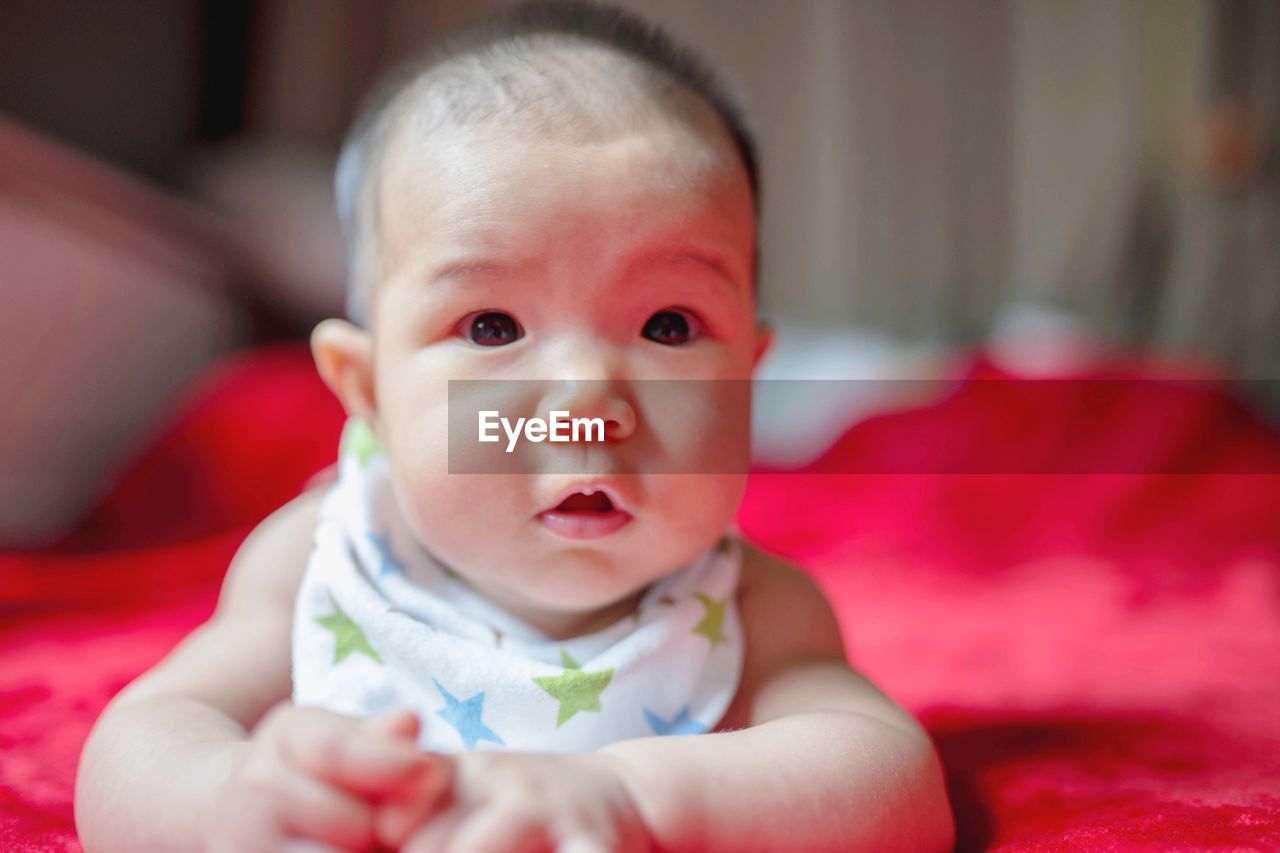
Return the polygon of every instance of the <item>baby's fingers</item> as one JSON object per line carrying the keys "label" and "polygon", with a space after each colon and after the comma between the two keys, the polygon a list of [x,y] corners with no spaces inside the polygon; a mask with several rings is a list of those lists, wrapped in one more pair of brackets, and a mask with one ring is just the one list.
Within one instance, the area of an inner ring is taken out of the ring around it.
{"label": "baby's fingers", "polygon": [[469,814],[466,810],[454,807],[434,817],[416,829],[409,838],[398,845],[401,853],[442,853],[455,848],[452,844],[453,835]]}
{"label": "baby's fingers", "polygon": [[[387,816],[385,824],[379,821],[379,827],[385,826],[391,835],[400,835],[396,829],[405,824],[404,833],[441,809],[454,784],[456,765],[454,758],[434,753],[422,753],[421,758],[428,764],[427,769],[409,783],[389,794],[385,800],[387,807],[380,812]],[[365,721],[362,725],[365,731],[377,735],[402,739],[415,744],[421,731],[421,723],[416,715],[408,711],[399,711]],[[394,842],[383,841],[397,848],[404,838],[400,837]]]}
{"label": "baby's fingers", "polygon": [[403,710],[372,718],[362,723],[362,727],[368,732],[408,741],[416,742],[421,730],[421,723],[418,717],[411,711]]}
{"label": "baby's fingers", "polygon": [[545,818],[533,810],[525,808],[495,807],[476,812],[456,830],[449,842],[449,850],[467,851],[471,853],[541,853],[553,850],[554,846]]}
{"label": "baby's fingers", "polygon": [[615,848],[604,841],[592,835],[586,834],[578,834],[561,840],[556,848],[556,853],[611,853]]}
{"label": "baby's fingers", "polygon": [[282,825],[289,835],[300,840],[331,846],[340,850],[361,851],[369,849],[375,841],[373,810],[367,803],[299,773],[292,773],[279,786],[277,807]]}
{"label": "baby's fingers", "polygon": [[287,761],[294,766],[323,781],[369,798],[379,798],[391,795],[402,789],[419,787],[425,777],[450,773],[449,768],[429,754],[420,751],[413,741],[378,734],[347,718],[322,713],[294,715],[287,729],[281,732],[282,750]]}
{"label": "baby's fingers", "polygon": [[299,839],[290,839],[282,842],[277,849],[277,853],[344,853],[341,849],[322,843]]}
{"label": "baby's fingers", "polygon": [[368,849],[374,840],[372,807],[354,797],[329,787],[289,767],[273,756],[261,755],[255,757],[237,773],[228,797],[219,804],[206,829],[205,849],[213,853],[267,853],[279,850],[286,841],[303,840],[335,850],[359,851]]}
{"label": "baby's fingers", "polygon": [[448,807],[453,800],[453,787],[456,770],[453,758],[445,756],[431,756],[436,770],[421,777],[416,784],[408,786],[389,796],[382,801],[375,815],[375,828],[379,841],[387,847],[400,850],[413,833]]}
{"label": "baby's fingers", "polygon": [[408,796],[401,800],[385,802],[375,812],[375,830],[378,840],[387,847],[398,850],[404,848],[408,840],[425,825],[438,822],[451,800],[448,790],[434,790],[420,796]]}

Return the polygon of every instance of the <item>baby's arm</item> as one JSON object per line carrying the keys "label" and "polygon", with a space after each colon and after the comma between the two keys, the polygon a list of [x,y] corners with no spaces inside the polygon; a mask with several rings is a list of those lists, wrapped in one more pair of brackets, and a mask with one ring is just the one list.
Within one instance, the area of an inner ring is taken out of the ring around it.
{"label": "baby's arm", "polygon": [[821,593],[799,572],[756,552],[749,552],[740,600],[748,654],[743,684],[726,720],[729,725],[751,728],[696,737],[652,738],[620,742],[600,751],[620,760],[624,779],[651,835],[664,849],[787,850],[945,850],[953,844],[953,827],[940,765],[929,740],[916,721],[845,664],[838,626]]}
{"label": "baby's arm", "polygon": [[77,828],[88,852],[221,849],[243,851],[278,849],[287,838],[322,840],[342,849],[358,849],[372,841],[374,816],[368,802],[412,789],[416,802],[443,783],[429,759],[414,746],[417,722],[407,714],[368,722],[290,705],[290,639],[293,603],[310,550],[321,490],[313,490],[278,511],[249,535],[230,568],[213,618],[186,638],[168,657],[121,692],[104,711],[86,743],[78,773],[75,805]]}
{"label": "baby's arm", "polygon": [[622,741],[589,753],[466,752],[456,757],[456,785],[447,810],[408,833],[404,853],[528,849],[639,851],[655,845],[664,850],[939,851],[952,846],[953,828],[939,762],[926,735],[915,721],[845,663],[837,624],[821,593],[798,571],[751,551],[747,554],[739,596],[748,652],[740,689],[721,726],[730,730],[707,735],[651,737]]}

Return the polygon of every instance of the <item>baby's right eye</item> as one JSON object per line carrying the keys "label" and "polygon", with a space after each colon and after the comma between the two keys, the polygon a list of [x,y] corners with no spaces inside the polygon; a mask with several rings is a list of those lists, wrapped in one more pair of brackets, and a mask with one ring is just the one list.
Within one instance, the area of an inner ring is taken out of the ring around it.
{"label": "baby's right eye", "polygon": [[461,330],[473,343],[483,346],[502,346],[512,343],[523,336],[523,330],[512,316],[504,312],[487,311],[472,315],[460,324]]}

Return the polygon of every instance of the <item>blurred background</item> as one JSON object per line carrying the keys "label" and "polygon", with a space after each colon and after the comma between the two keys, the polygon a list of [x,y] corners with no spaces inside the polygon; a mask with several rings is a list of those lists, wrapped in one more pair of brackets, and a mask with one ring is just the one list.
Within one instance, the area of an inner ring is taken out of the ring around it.
{"label": "blurred background", "polygon": [[[949,352],[980,345],[1015,368],[1053,373],[1097,351],[1120,349],[1179,360],[1233,377],[1270,380],[1280,366],[1280,212],[1280,2],[1252,0],[623,0],[709,56],[744,94],[758,131],[763,163],[763,312],[781,331],[767,376],[915,376]],[[345,262],[329,189],[334,155],[360,97],[384,69],[452,28],[505,4],[480,0],[0,0],[0,400],[0,543],[30,544],[53,538],[83,514],[176,393],[218,357],[260,342],[304,339],[318,319],[342,314]]]}

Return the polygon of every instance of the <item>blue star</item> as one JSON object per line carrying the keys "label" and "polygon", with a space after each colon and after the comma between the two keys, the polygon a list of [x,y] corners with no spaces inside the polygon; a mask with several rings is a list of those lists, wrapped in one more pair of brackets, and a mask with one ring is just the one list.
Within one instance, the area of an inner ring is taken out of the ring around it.
{"label": "blue star", "polygon": [[457,730],[466,749],[473,749],[477,742],[487,740],[500,745],[505,745],[502,739],[482,722],[484,692],[478,693],[464,701],[460,701],[433,678],[433,681],[447,703],[437,714]]}
{"label": "blue star", "polygon": [[655,735],[675,735],[698,734],[706,732],[706,726],[698,721],[691,719],[689,706],[685,705],[675,717],[668,721],[647,708],[642,711]]}
{"label": "blue star", "polygon": [[403,574],[405,570],[405,566],[392,549],[388,538],[376,534],[372,532],[368,532],[364,535],[377,551],[381,559],[379,571],[379,576],[384,576],[393,571]]}

